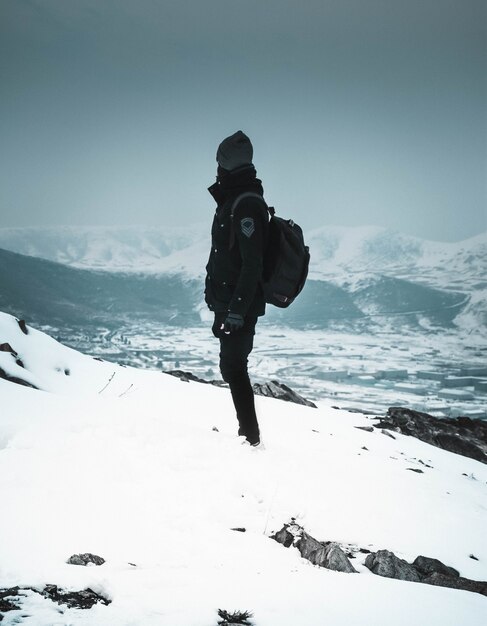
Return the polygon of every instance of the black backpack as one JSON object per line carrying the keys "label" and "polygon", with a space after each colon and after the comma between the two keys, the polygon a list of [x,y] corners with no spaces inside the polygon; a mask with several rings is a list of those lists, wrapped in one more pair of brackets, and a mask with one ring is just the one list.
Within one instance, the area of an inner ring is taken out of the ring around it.
{"label": "black backpack", "polygon": [[[280,308],[286,308],[291,304],[303,289],[308,273],[310,256],[308,247],[304,243],[302,228],[292,220],[287,220],[276,216],[274,207],[268,207],[261,195],[251,192],[246,192],[235,199],[231,208],[232,217],[238,202],[245,197],[254,196],[262,201],[270,215],[268,240],[264,256],[264,262],[263,277],[261,282],[266,302]],[[234,240],[234,232],[232,227],[230,247],[232,247]]]}

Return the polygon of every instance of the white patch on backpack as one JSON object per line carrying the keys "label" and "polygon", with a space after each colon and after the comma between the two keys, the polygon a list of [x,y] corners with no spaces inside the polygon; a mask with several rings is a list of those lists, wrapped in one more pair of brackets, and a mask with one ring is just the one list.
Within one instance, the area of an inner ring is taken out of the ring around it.
{"label": "white patch on backpack", "polygon": [[241,220],[241,229],[243,234],[249,238],[251,237],[255,230],[255,227],[253,218],[249,217],[248,217]]}

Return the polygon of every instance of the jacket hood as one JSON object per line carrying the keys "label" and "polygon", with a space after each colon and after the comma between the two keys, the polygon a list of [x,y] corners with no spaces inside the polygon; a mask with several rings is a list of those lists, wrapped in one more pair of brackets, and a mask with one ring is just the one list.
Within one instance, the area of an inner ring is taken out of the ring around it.
{"label": "jacket hood", "polygon": [[228,172],[219,166],[218,171],[217,181],[207,189],[218,204],[225,202],[228,198],[235,197],[245,192],[250,191],[263,195],[264,192],[261,180],[257,178],[256,171],[253,165],[247,165]]}

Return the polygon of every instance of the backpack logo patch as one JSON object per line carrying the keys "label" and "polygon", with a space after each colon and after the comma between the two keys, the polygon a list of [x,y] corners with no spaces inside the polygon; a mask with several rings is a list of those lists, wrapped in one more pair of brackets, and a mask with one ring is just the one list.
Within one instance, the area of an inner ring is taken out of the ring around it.
{"label": "backpack logo patch", "polygon": [[251,237],[255,230],[255,226],[253,218],[249,217],[248,217],[241,220],[241,230],[244,235],[249,238]]}

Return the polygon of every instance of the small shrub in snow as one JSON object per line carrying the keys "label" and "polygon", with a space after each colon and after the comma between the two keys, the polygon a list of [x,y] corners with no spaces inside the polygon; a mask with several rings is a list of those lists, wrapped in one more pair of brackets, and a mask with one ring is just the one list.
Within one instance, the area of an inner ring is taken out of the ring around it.
{"label": "small shrub in snow", "polygon": [[221,626],[227,626],[233,624],[244,626],[251,626],[251,622],[248,621],[254,616],[251,612],[247,611],[235,611],[232,613],[222,609],[218,609],[218,614],[221,619],[218,623]]}

